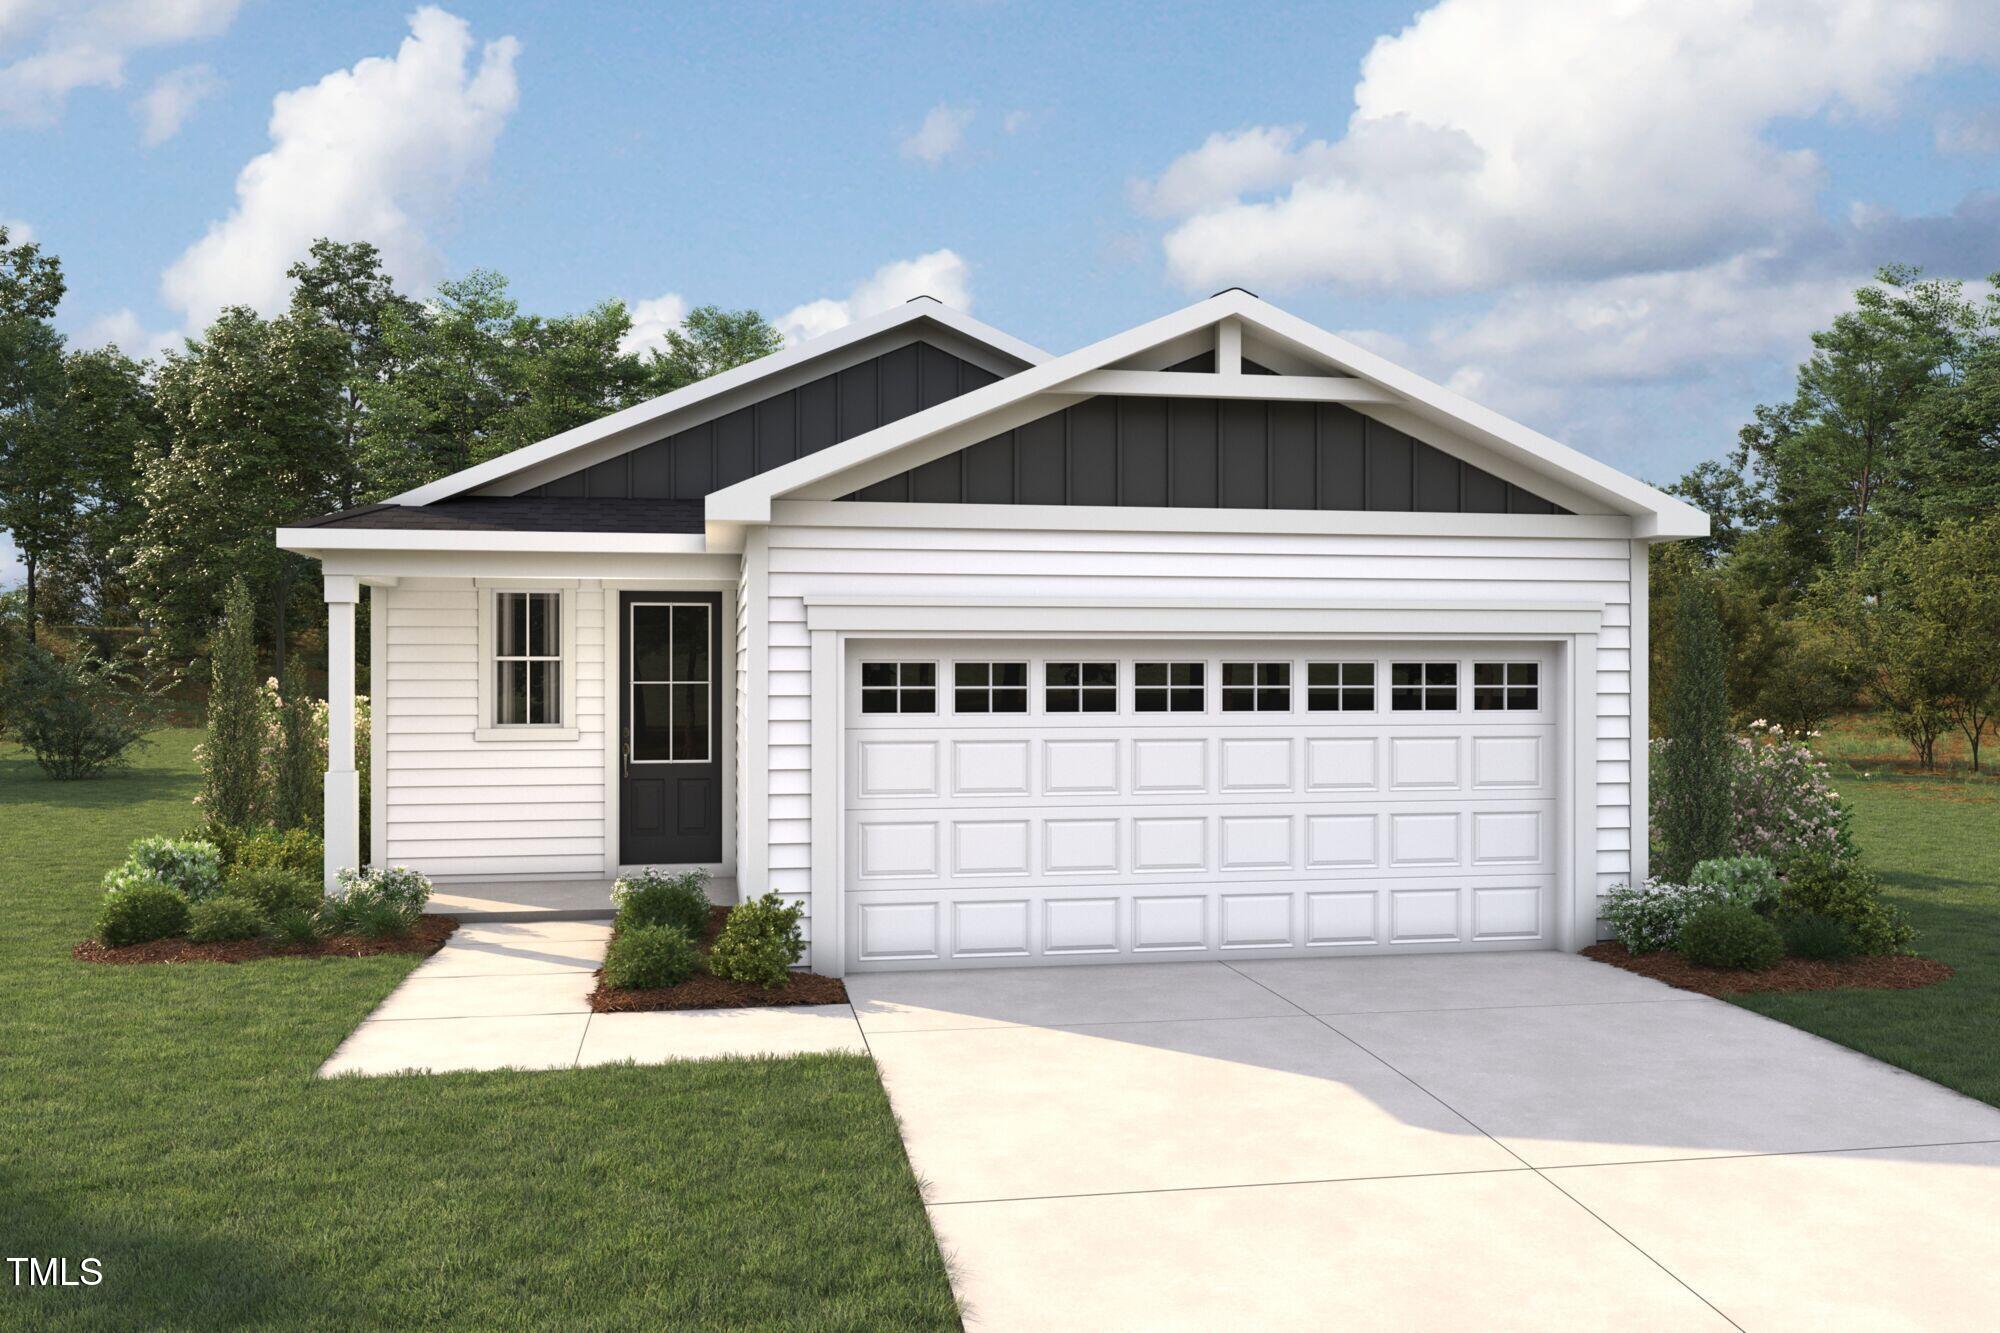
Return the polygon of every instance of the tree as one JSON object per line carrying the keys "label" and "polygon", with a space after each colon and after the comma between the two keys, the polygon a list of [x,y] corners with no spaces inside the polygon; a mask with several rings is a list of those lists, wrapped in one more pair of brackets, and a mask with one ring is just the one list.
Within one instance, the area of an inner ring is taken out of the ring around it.
{"label": "tree", "polygon": [[63,658],[40,646],[29,644],[10,667],[0,686],[0,715],[5,715],[11,731],[34,755],[39,766],[54,780],[88,779],[124,762],[130,748],[143,742],[144,720],[123,666],[98,660],[88,649]]}
{"label": "tree", "polygon": [[[1930,386],[1898,424],[1898,449],[1905,462],[1906,486],[1885,496],[1884,511],[1898,520],[1931,527],[1956,519],[1972,519],[2000,512],[2000,290],[1988,294],[1976,334],[1960,359],[1958,373]],[[2000,273],[1993,275],[1988,284],[2000,289]]]}
{"label": "tree", "polygon": [[0,527],[10,531],[25,568],[27,627],[31,644],[36,636],[40,576],[45,562],[75,541],[79,498],[74,475],[56,419],[63,394],[63,341],[50,322],[66,288],[59,261],[31,242],[11,243],[7,228],[0,224]]}
{"label": "tree", "polygon": [[664,394],[783,349],[785,337],[757,311],[749,309],[730,311],[714,305],[704,305],[689,311],[679,327],[666,332],[665,346],[649,352],[645,366],[648,390],[652,395]]}
{"label": "tree", "polygon": [[1935,768],[1937,739],[1953,724],[1947,707],[1955,627],[1937,617],[1915,593],[1928,559],[1920,533],[1906,530],[1885,542],[1862,563],[1846,562],[1820,576],[1807,599],[1806,611],[1863,686],[1868,699],[1887,713],[1892,726],[1909,744],[1923,769]]}
{"label": "tree", "polygon": [[1992,511],[1979,523],[1947,523],[1927,540],[1911,543],[1910,590],[1917,617],[1927,625],[1941,655],[1943,709],[1967,740],[1973,772],[1980,771],[1982,739],[2000,709],[2000,511]]}
{"label": "tree", "polygon": [[418,303],[398,293],[382,266],[379,250],[368,242],[343,243],[320,237],[310,246],[308,259],[294,264],[286,273],[295,283],[290,310],[294,320],[318,323],[333,331],[348,349],[340,385],[336,432],[340,453],[350,460],[350,468],[340,479],[338,500],[341,507],[354,506],[365,483],[359,457],[370,391],[395,378],[400,364],[388,330],[393,322],[406,322],[420,315]]}
{"label": "tree", "polygon": [[262,731],[255,649],[255,607],[247,581],[240,577],[231,580],[224,601],[224,612],[210,648],[212,684],[207,706],[206,737],[200,750],[205,780],[199,802],[211,823],[239,829],[250,827],[265,807],[261,766]]}
{"label": "tree", "polygon": [[1665,733],[1659,755],[1655,808],[1657,848],[1653,872],[1669,882],[1684,882],[1696,863],[1728,853],[1733,823],[1731,739],[1725,677],[1727,645],[1708,578],[1696,576],[1679,589],[1675,627],[1674,668],[1668,690]]}
{"label": "tree", "polygon": [[230,308],[183,354],[169,354],[156,379],[157,402],[166,427],[165,441],[143,460],[140,492],[144,512],[131,543],[128,575],[135,604],[148,624],[152,649],[169,661],[185,662],[199,649],[231,578],[242,576],[259,602],[271,608],[275,665],[282,671],[290,605],[301,583],[301,560],[275,548],[272,529],[288,521],[322,513],[336,506],[348,476],[339,438],[339,399],[347,347],[324,324],[285,317],[267,321],[245,308]]}
{"label": "tree", "polygon": [[323,817],[320,784],[324,769],[322,756],[323,742],[315,732],[314,703],[306,687],[303,674],[295,659],[281,682],[277,708],[278,738],[272,808],[273,823],[281,830],[316,827]]}
{"label": "tree", "polygon": [[609,301],[580,315],[517,321],[513,330],[514,354],[507,362],[512,373],[508,408],[496,417],[476,452],[475,462],[498,456],[586,423],[645,398],[647,377],[637,358],[618,349],[631,327],[623,304]]}
{"label": "tree", "polygon": [[165,428],[145,379],[145,365],[111,347],[71,352],[65,357],[63,394],[56,418],[57,433],[71,462],[78,502],[74,541],[55,557],[63,581],[77,590],[95,624],[131,624],[121,551],[133,539],[140,517],[138,498],[141,460],[156,446]]}

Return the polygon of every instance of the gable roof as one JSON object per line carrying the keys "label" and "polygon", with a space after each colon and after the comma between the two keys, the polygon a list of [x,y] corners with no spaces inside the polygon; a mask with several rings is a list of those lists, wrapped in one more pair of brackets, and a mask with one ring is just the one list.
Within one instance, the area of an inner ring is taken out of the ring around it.
{"label": "gable roof", "polygon": [[[1672,538],[1707,535],[1708,516],[1686,503],[1238,289],[1230,289],[1183,309],[712,493],[706,503],[710,523],[734,524],[770,522],[772,501],[783,497],[830,499],[972,443],[967,427],[991,432],[1103,392],[1182,392],[1268,398],[1301,397],[1341,401],[1442,449],[1475,452],[1496,471],[1541,479],[1609,512],[1631,516],[1638,537]],[[1178,363],[1192,348],[1189,341],[1212,329],[1236,342],[1255,338],[1260,362],[1286,361],[1294,374],[1235,376],[1120,368],[1131,362]]]}
{"label": "gable roof", "polygon": [[925,295],[824,335],[732,369],[395,496],[386,503],[399,506],[425,506],[506,483],[511,478],[631,432],[672,429],[677,420],[691,420],[750,393],[761,382],[788,374],[875,340],[904,331],[916,335],[931,327],[943,330],[1008,362],[1010,368],[1039,365],[1049,354]]}

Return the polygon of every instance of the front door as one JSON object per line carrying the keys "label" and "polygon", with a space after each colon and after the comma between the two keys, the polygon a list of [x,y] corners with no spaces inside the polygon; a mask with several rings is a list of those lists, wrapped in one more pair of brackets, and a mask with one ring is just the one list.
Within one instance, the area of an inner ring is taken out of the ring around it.
{"label": "front door", "polygon": [[721,861],[720,646],[720,593],[624,593],[621,597],[622,646],[619,683],[623,694],[621,745],[620,863],[627,865],[715,863]]}

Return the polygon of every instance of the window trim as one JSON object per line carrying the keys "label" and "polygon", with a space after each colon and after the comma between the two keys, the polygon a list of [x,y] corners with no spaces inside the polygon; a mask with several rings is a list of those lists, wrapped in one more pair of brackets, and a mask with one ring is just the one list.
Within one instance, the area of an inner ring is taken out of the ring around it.
{"label": "window trim", "polygon": [[[576,724],[578,660],[577,647],[578,585],[573,581],[476,581],[478,709],[472,738],[478,742],[574,742],[582,734]],[[551,724],[520,723],[504,724],[494,723],[498,595],[504,593],[554,593],[557,597],[560,645],[562,722]]]}
{"label": "window trim", "polygon": [[[1543,682],[1540,669],[1542,664],[1539,659],[1525,658],[1475,660],[1471,664],[1472,712],[1494,714],[1525,714],[1540,713],[1543,709]],[[1497,666],[1502,668],[1502,683],[1497,686],[1481,686],[1476,679],[1481,666]],[[1533,690],[1536,702],[1530,708],[1515,708],[1507,699],[1515,689]],[[1479,703],[1479,692],[1482,688],[1500,690],[1503,704],[1497,708],[1482,708]],[[1531,684],[1517,685],[1510,679],[1514,668],[1527,668],[1534,672],[1535,678]]]}

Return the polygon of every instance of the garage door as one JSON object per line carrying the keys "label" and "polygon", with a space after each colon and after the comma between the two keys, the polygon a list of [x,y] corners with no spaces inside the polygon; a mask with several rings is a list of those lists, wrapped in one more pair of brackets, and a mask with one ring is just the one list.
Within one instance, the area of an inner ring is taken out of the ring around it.
{"label": "garage door", "polygon": [[1537,644],[1158,642],[1007,642],[851,643],[846,668],[843,860],[849,966],[857,970],[1386,952],[1544,948],[1553,946],[1559,755],[1551,651]]}

